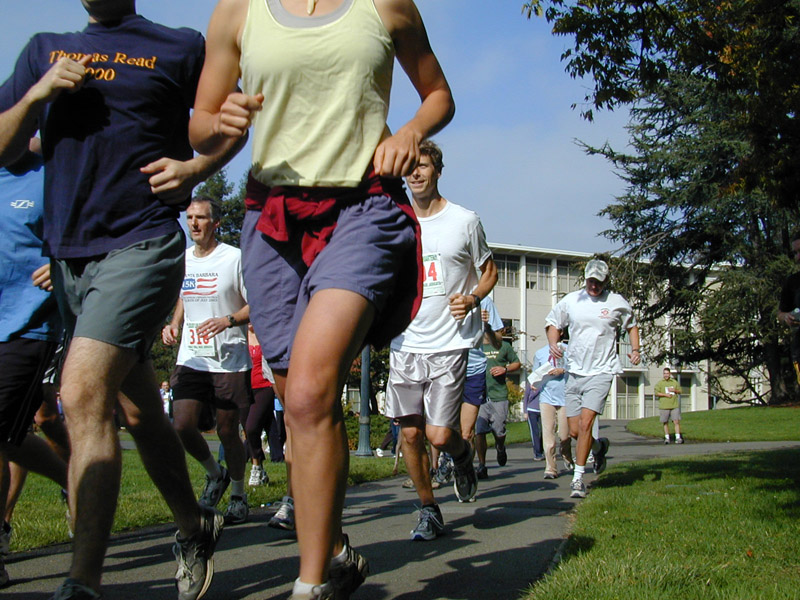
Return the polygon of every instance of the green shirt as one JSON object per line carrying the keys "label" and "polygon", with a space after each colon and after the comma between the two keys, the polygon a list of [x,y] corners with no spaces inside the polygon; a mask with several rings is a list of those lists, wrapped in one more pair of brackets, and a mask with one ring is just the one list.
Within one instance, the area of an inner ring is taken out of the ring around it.
{"label": "green shirt", "polygon": [[667,380],[662,379],[655,384],[654,390],[656,394],[661,393],[668,393],[668,389],[675,393],[669,397],[658,397],[659,403],[659,409],[664,410],[678,408],[680,405],[680,395],[682,391],[677,380],[673,378]]}
{"label": "green shirt", "polygon": [[483,351],[487,360],[486,373],[487,395],[491,401],[508,401],[508,389],[506,385],[506,374],[496,377],[492,376],[490,372],[492,368],[498,366],[505,367],[509,364],[520,361],[518,357],[511,345],[507,342],[503,341],[501,346],[498,350],[490,344],[483,344]]}

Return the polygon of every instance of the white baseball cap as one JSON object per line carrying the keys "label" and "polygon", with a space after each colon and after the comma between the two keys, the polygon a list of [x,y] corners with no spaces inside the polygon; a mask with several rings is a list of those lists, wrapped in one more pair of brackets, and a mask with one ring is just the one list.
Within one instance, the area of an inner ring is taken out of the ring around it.
{"label": "white baseball cap", "polygon": [[609,269],[607,263],[601,260],[593,259],[586,264],[584,276],[585,274],[585,279],[593,278],[601,282],[604,282],[608,276]]}

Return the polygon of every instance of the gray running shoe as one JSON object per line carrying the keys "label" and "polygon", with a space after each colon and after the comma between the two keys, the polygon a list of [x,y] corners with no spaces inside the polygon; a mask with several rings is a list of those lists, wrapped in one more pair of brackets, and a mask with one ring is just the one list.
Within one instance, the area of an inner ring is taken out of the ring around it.
{"label": "gray running shoe", "polygon": [[223,515],[214,509],[207,507],[201,507],[201,526],[199,531],[183,541],[176,532],[176,541],[173,547],[173,552],[176,558],[178,569],[175,577],[179,600],[199,600],[206,593],[213,577],[214,569],[213,552],[223,529],[224,519]]}
{"label": "gray running shoe", "polygon": [[227,525],[244,523],[247,519],[249,512],[249,508],[247,502],[247,496],[246,494],[242,496],[231,495],[229,503],[224,514],[224,523]]}
{"label": "gray running shoe", "polygon": [[255,487],[269,484],[269,477],[267,473],[262,466],[257,465],[253,465],[251,468],[250,476],[248,486]]}
{"label": "gray running shoe", "polygon": [[278,509],[268,523],[269,527],[291,531],[295,530],[295,523],[293,499],[289,496],[284,496],[280,502]]}
{"label": "gray running shoe", "polygon": [[586,490],[586,486],[582,480],[573,480],[570,485],[571,492],[570,497],[573,498],[585,498],[587,494]]}
{"label": "gray running shoe", "polygon": [[595,474],[600,474],[605,470],[607,462],[606,458],[606,454],[610,445],[609,439],[603,437],[595,440],[592,450],[592,456],[594,457],[593,466]]}
{"label": "gray running shoe", "polygon": [[478,486],[477,477],[473,463],[474,454],[475,454],[474,448],[470,447],[467,458],[459,462],[454,462],[454,490],[459,502],[469,502],[474,501]]}
{"label": "gray running shoe", "polygon": [[294,594],[290,596],[290,600],[336,600],[335,591],[330,582],[314,587],[312,593],[302,594]]}
{"label": "gray running shoe", "polygon": [[407,489],[414,489],[415,487],[413,480],[409,477],[402,482],[401,487]]}
{"label": "gray running shoe", "polygon": [[556,473],[549,472],[545,472],[543,478],[546,479],[554,479],[558,476],[557,475]]}
{"label": "gray running shoe", "polygon": [[[669,437],[665,437],[664,440],[664,444],[666,445],[670,444],[670,439]],[[678,443],[677,441],[676,439],[676,443]]]}
{"label": "gray running shoe", "polygon": [[684,442],[684,440],[681,436],[680,438],[676,438],[675,443],[676,444],[683,444]]}
{"label": "gray running shoe", "polygon": [[0,555],[0,588],[1,588],[7,585],[10,579],[4,563],[4,557]]}
{"label": "gray running shoe", "polygon": [[10,540],[12,532],[12,528],[8,522],[4,521],[0,527],[0,557],[7,556],[10,552]]}
{"label": "gray running shoe", "polygon": [[102,596],[89,587],[72,578],[67,578],[56,591],[50,600],[100,600]]}
{"label": "gray running shoe", "polygon": [[344,562],[335,564],[331,563],[329,570],[329,583],[334,589],[333,599],[337,600],[348,600],[351,594],[362,584],[369,573],[369,566],[367,560],[350,546],[348,535],[343,534],[346,557]]}
{"label": "gray running shoe", "polygon": [[489,478],[488,472],[488,468],[483,464],[479,464],[475,469],[477,479],[481,480],[485,480]]}
{"label": "gray running shoe", "polygon": [[441,535],[444,529],[443,517],[437,504],[432,506],[425,506],[420,509],[418,524],[411,532],[411,539],[414,541],[427,541],[432,540]]}
{"label": "gray running shoe", "polygon": [[230,482],[230,475],[227,469],[220,464],[221,473],[221,477],[213,479],[208,475],[206,475],[206,483],[199,500],[200,505],[213,508],[219,503]]}

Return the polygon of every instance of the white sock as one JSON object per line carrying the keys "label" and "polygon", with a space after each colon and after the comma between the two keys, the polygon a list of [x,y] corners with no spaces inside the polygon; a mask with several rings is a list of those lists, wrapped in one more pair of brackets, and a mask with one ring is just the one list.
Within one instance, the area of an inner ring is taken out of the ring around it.
{"label": "white sock", "polygon": [[240,496],[245,496],[244,487],[244,480],[237,480],[231,479],[231,495]]}
{"label": "white sock", "polygon": [[344,545],[342,551],[337,555],[333,557],[330,564],[333,566],[343,564],[346,562],[347,556],[347,547],[348,546]]}
{"label": "white sock", "polygon": [[207,459],[201,462],[202,466],[204,467],[209,476],[215,479],[221,477],[222,473],[220,466],[216,459],[211,454]]}
{"label": "white sock", "polygon": [[[670,438],[669,434],[665,434],[665,439],[669,440]],[[676,438],[678,438],[681,436],[677,435]]]}
{"label": "white sock", "polygon": [[301,595],[306,594],[312,594],[320,588],[324,587],[327,584],[309,584],[302,582],[298,577],[294,583],[293,590],[293,594]]}
{"label": "white sock", "polygon": [[585,465],[581,465],[575,464],[574,469],[573,477],[573,481],[578,481],[582,480],[583,475],[585,471]]}
{"label": "white sock", "polygon": [[679,433],[677,433],[675,437],[677,438],[675,439],[681,439],[681,434]]}

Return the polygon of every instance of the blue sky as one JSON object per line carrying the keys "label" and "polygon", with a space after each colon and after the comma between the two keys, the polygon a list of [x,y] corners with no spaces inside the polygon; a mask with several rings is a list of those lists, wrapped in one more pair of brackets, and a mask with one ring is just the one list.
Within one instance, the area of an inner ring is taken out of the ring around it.
{"label": "blue sky", "polygon": [[[596,234],[611,224],[595,215],[623,191],[623,183],[601,157],[586,157],[574,141],[578,139],[597,145],[607,141],[622,148],[627,138],[624,128],[627,116],[624,112],[596,114],[594,123],[586,123],[570,105],[583,99],[585,83],[569,78],[559,57],[570,40],[553,36],[544,19],[527,20],[521,13],[522,0],[417,0],[417,4],[425,22],[431,42],[453,90],[457,108],[453,122],[434,139],[443,147],[445,167],[439,190],[447,198],[479,213],[490,242],[590,252],[614,249],[609,242]],[[4,4],[0,42],[0,80],[11,73],[16,57],[31,35],[39,31],[69,31],[82,29],[87,18],[78,0],[27,0]],[[216,0],[137,0],[138,11],[149,19],[172,26],[189,26],[204,33]],[[418,97],[397,65],[389,121],[393,130],[403,124],[418,107]],[[249,150],[245,150],[228,167],[229,178],[237,182],[248,166]]]}

